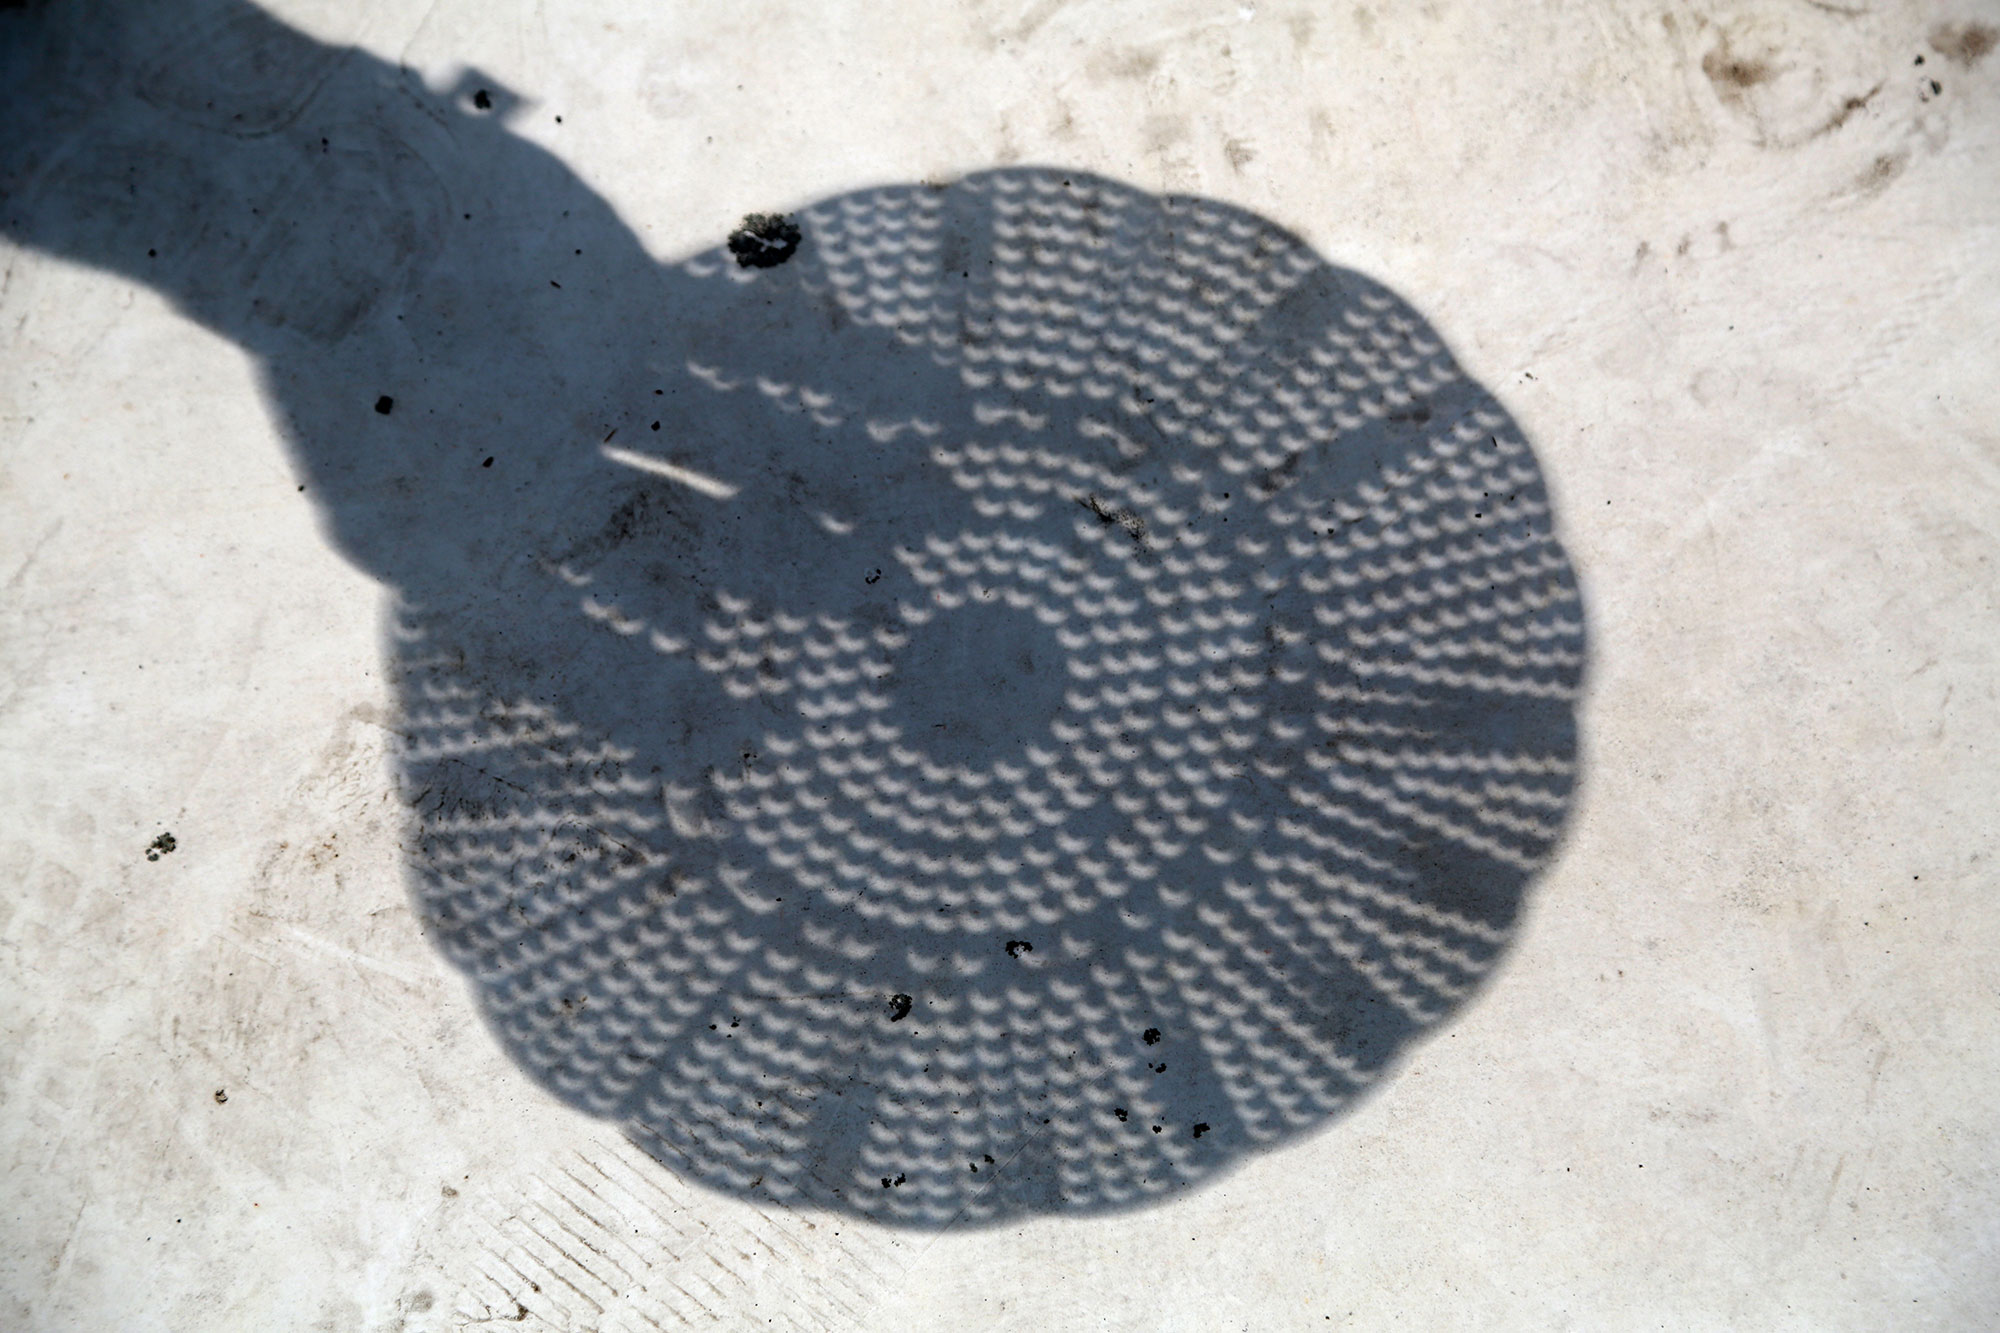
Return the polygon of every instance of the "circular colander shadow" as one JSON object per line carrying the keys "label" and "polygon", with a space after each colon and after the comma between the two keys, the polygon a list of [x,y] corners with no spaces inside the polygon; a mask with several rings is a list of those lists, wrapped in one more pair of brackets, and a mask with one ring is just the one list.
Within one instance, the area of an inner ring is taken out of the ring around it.
{"label": "circular colander shadow", "polygon": [[1208,200],[1158,197],[1085,175],[1030,168],[842,196],[797,212],[794,252],[750,266],[726,243],[681,265],[622,427],[577,470],[543,481],[535,546],[474,589],[407,596],[399,631],[420,908],[516,1060],[561,1098],[622,1123],[647,1150],[713,1187],[921,1226],[1128,1207],[1173,1193],[1338,1115],[1384,1074],[1399,1049],[1469,996],[1502,953],[1531,877],[1553,849],[1573,789],[1584,617],[1532,452],[1513,422],[1406,303],[1259,218]]}

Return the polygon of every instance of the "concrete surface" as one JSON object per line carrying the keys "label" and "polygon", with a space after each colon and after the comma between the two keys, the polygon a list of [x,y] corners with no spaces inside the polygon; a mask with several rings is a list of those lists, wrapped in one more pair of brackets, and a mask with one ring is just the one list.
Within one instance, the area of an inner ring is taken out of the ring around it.
{"label": "concrete surface", "polygon": [[[356,505],[373,464],[310,395],[356,370],[345,305],[308,302],[296,331],[332,349],[324,374],[252,337],[260,286],[166,282],[107,249],[153,219],[103,192],[50,212],[65,168],[105,142],[64,126],[8,146],[0,375],[6,907],[4,1322],[27,1329],[800,1327],[805,1328],[1991,1328],[2000,1318],[1994,1167],[1993,644],[2000,187],[1991,7],[1896,5],[1275,7],[1267,5],[485,6],[279,5],[271,12],[320,42],[417,75],[440,100],[490,87],[505,127],[609,203],[586,247],[621,235],[676,274],[756,212],[797,212],[872,187],[948,182],[1019,163],[1072,170],[1152,196],[1199,194],[1270,222],[1408,303],[1530,443],[1589,626],[1575,786],[1560,833],[1478,987],[1350,1106],[1157,1200],[1084,1217],[1055,1207],[915,1227],[827,1197],[777,1201],[668,1164],[519,1058],[480,983],[425,937],[435,814],[410,792],[410,573],[511,533],[454,519],[448,489],[397,511]],[[565,371],[629,340],[639,289],[604,287],[546,358]],[[327,79],[271,82],[282,117],[233,139],[276,143]],[[195,21],[135,78],[230,54]],[[47,94],[83,113],[120,95],[111,78]],[[262,66],[221,63],[220,87],[253,86]]]}

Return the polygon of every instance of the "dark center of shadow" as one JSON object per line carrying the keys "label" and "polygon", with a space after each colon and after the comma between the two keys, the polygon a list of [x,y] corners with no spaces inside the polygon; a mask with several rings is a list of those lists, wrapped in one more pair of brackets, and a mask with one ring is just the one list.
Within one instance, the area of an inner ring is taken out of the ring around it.
{"label": "dark center of shadow", "polygon": [[961,607],[935,612],[929,620],[910,629],[907,643],[894,653],[889,684],[909,742],[938,762],[977,769],[1018,755],[1023,747],[1048,736],[1050,723],[1061,706],[1066,682],[1063,655],[1050,630],[1028,611],[1016,609],[995,597],[981,600],[973,593]]}

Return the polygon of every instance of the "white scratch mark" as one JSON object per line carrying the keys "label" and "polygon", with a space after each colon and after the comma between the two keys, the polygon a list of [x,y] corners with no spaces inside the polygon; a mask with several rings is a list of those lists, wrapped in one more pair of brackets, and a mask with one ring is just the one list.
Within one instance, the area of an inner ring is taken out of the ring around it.
{"label": "white scratch mark", "polygon": [[609,460],[674,481],[715,499],[726,500],[738,494],[740,488],[717,478],[648,455],[617,447],[601,446],[600,452]]}

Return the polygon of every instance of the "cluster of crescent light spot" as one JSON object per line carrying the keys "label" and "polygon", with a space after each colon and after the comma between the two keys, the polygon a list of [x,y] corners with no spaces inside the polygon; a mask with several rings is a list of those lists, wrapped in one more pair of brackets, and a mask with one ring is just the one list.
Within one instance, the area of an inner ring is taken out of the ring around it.
{"label": "cluster of crescent light spot", "polygon": [[[1503,949],[1522,886],[1554,846],[1574,777],[1569,718],[1583,665],[1582,613],[1532,456],[1507,415],[1465,378],[1424,322],[1386,290],[1358,281],[1333,300],[1326,265],[1293,238],[1229,207],[1024,170],[932,188],[870,190],[801,211],[807,245],[785,267],[752,273],[713,253],[682,267],[725,293],[758,285],[837,305],[848,320],[956,379],[958,406],[897,415],[844,390],[690,356],[680,393],[735,396],[752,431],[759,411],[798,418],[899,464],[953,520],[854,555],[856,569],[887,568],[888,616],[715,589],[699,617],[657,605],[615,566],[551,568],[585,631],[630,642],[635,680],[672,664],[705,684],[709,709],[738,710],[748,737],[740,764],[676,770],[673,752],[578,728],[555,705],[489,695],[461,658],[421,651],[436,628],[412,607],[409,771],[432,780],[418,798],[424,907],[516,1055],[551,1086],[715,1186],[921,1225],[1133,1204],[1200,1181],[1244,1152],[1324,1122],[1378,1076],[1397,1045],[1467,996]],[[969,760],[935,755],[900,704],[895,667],[911,638],[972,608],[1024,617],[1060,651],[1060,701],[1023,742]],[[866,514],[817,510],[815,540],[872,541]],[[1366,468],[1328,463],[1349,439],[1379,441]]]}

